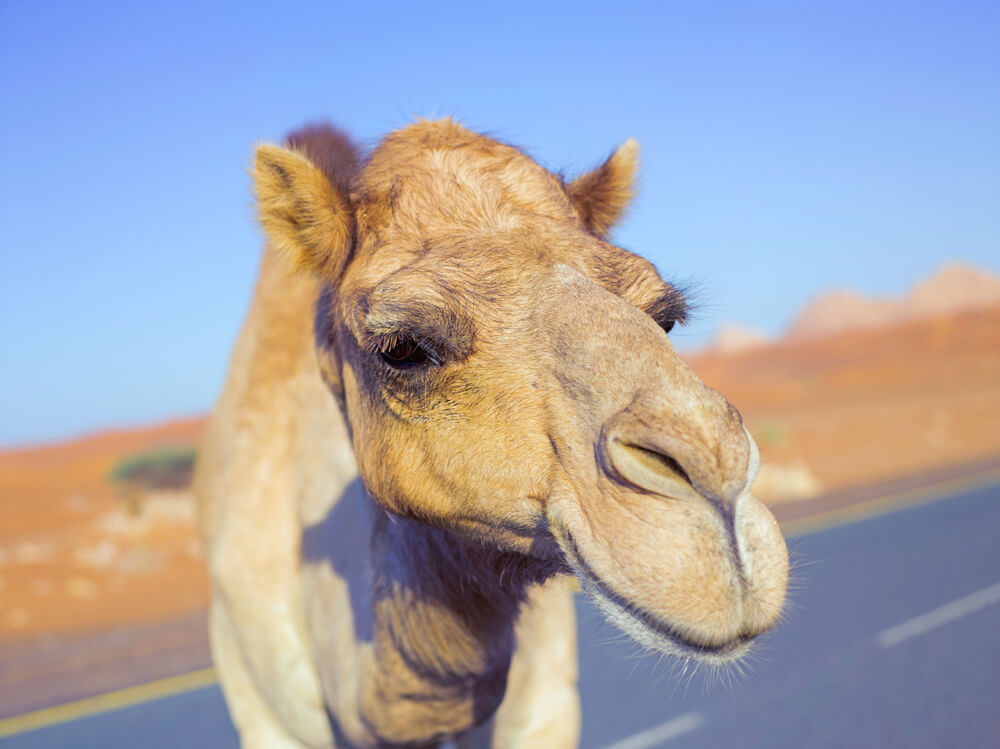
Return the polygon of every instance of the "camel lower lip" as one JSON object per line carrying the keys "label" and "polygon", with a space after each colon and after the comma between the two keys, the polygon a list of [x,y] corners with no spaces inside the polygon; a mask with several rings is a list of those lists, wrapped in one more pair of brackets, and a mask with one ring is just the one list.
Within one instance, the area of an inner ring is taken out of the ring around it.
{"label": "camel lower lip", "polygon": [[712,657],[724,659],[736,658],[744,654],[754,638],[750,635],[738,637],[719,644],[707,644],[693,641],[678,629],[617,593],[609,584],[599,577],[585,561],[575,541],[567,531],[565,535],[572,555],[571,565],[578,574],[586,591],[595,597],[602,597],[660,637],[667,641],[683,655],[695,657]]}

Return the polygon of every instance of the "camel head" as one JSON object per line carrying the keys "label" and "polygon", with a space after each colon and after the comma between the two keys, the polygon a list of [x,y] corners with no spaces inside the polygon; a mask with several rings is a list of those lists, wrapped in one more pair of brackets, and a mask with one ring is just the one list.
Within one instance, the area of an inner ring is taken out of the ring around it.
{"label": "camel head", "polygon": [[684,298],[648,262],[605,239],[631,197],[638,146],[629,140],[593,171],[566,183],[520,151],[446,121],[417,123],[386,137],[357,170],[331,168],[314,149],[260,145],[256,155],[255,178],[261,220],[273,246],[325,285],[315,315],[319,366],[347,421],[361,477],[374,500],[390,513],[428,523],[522,560],[539,577],[569,568],[608,617],[645,647],[681,656],[719,662],[745,653],[751,640],[776,622],[783,604],[788,566],[786,546],[773,516],[749,491],[759,465],[756,448],[735,408],[701,381],[676,354],[667,333],[687,315]]}

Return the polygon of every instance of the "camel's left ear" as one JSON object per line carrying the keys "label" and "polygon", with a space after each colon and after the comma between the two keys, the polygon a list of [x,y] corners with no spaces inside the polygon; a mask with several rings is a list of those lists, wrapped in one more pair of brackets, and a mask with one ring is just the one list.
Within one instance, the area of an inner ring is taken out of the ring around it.
{"label": "camel's left ear", "polygon": [[638,142],[632,138],[624,143],[599,167],[578,177],[567,186],[567,191],[581,218],[590,230],[601,236],[605,235],[621,217],[634,195],[633,187],[638,164]]}

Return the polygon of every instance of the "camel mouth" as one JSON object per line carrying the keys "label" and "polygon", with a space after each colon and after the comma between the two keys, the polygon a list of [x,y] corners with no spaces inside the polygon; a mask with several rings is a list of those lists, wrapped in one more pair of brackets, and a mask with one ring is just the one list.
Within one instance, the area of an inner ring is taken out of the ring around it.
{"label": "camel mouth", "polygon": [[641,646],[649,650],[685,659],[691,659],[719,665],[742,659],[750,652],[753,643],[757,638],[756,634],[742,634],[720,643],[711,643],[700,641],[679,627],[669,623],[618,593],[609,583],[602,579],[584,559],[577,544],[570,533],[564,529],[564,550],[581,586],[605,617]]}

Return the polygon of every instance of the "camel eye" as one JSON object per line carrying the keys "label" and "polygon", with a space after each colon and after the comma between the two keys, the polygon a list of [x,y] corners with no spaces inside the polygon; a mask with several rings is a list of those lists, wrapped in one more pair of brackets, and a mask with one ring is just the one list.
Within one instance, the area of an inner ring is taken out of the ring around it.
{"label": "camel eye", "polygon": [[415,367],[431,361],[431,357],[428,351],[416,340],[403,334],[390,334],[379,339],[377,346],[378,354],[385,363],[392,367],[399,369],[405,369]]}
{"label": "camel eye", "polygon": [[667,320],[660,323],[661,327],[665,332],[669,334],[675,326],[676,320]]}

